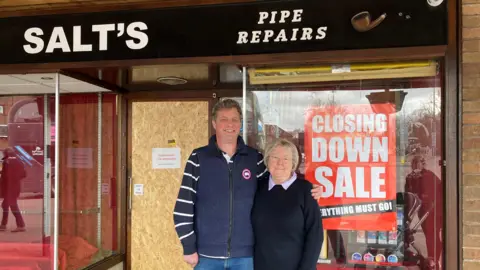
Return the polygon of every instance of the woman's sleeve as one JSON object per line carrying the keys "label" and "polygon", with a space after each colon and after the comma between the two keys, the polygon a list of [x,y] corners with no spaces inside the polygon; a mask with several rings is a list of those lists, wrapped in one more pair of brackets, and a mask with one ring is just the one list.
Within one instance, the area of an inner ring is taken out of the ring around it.
{"label": "woman's sleeve", "polygon": [[300,265],[299,270],[312,270],[316,269],[316,264],[318,259],[320,255],[321,248],[324,240],[322,220],[318,204],[313,198],[310,193],[311,186],[309,190],[307,187],[304,197],[305,202],[304,207],[304,221],[305,227],[304,229],[306,233],[303,254]]}

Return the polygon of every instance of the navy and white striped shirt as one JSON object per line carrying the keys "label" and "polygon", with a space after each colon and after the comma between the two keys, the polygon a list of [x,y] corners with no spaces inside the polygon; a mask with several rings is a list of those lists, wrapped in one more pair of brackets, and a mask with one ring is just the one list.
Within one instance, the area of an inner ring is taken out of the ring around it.
{"label": "navy and white striped shirt", "polygon": [[256,150],[246,145],[240,137],[237,144],[237,151],[229,162],[216,145],[216,137],[212,136],[209,145],[194,150],[185,165],[185,169],[174,210],[174,218],[175,228],[184,250],[185,255],[197,252],[202,256],[217,258],[244,257],[253,255],[253,233],[251,225],[250,215],[257,186],[257,179],[262,178],[268,174],[263,161],[263,155]]}

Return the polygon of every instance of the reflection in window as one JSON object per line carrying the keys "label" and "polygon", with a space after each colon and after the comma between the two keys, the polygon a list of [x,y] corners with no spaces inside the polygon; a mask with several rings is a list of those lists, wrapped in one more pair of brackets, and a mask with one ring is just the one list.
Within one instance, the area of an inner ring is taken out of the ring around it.
{"label": "reflection in window", "polygon": [[39,109],[35,99],[34,99],[29,102],[25,104],[17,111],[16,112],[14,118],[14,123],[21,123],[38,122],[42,122],[43,118],[41,116],[39,112]]}
{"label": "reflection in window", "polygon": [[[5,96],[0,98],[0,103],[5,106],[5,114],[0,116],[0,124],[5,127],[4,135],[0,140],[1,171],[0,182],[0,191],[2,203],[2,218],[0,226],[0,266],[12,269],[53,269],[53,220],[54,212],[51,186],[47,184],[46,172],[51,172],[52,168],[49,161],[52,156],[43,151],[48,143],[44,139],[44,128],[50,124],[43,121],[44,109],[38,107],[38,103],[43,105],[49,102],[42,96]],[[53,105],[47,104],[47,108]]]}
{"label": "reflection in window", "polygon": [[[318,183],[313,173],[308,171],[308,151],[312,151],[311,143],[307,142],[310,135],[306,134],[307,119],[312,110],[329,116],[353,114],[361,108],[365,109],[368,113],[385,113],[393,124],[390,131],[394,135],[382,134],[395,138],[390,149],[394,163],[388,163],[393,176],[393,203],[395,207],[391,212],[393,229],[330,229],[325,231],[326,242],[318,263],[328,269],[352,269],[356,267],[376,268],[380,266],[398,266],[400,270],[412,265],[427,270],[436,265],[436,269],[443,269],[441,264],[443,247],[441,240],[443,221],[443,191],[442,172],[439,163],[442,155],[441,134],[441,89],[435,86],[438,80],[428,78],[426,83],[417,83],[418,87],[399,87],[391,87],[386,91],[383,86],[368,90],[355,83],[330,88],[326,87],[309,88],[292,86],[275,89],[272,85],[268,90],[251,88],[246,100],[251,104],[259,103],[247,117],[248,121],[254,121],[247,130],[249,145],[262,149],[265,143],[269,143],[276,138],[285,138],[295,143],[301,154],[301,162],[296,173],[306,176],[310,181]],[[360,219],[340,215],[340,225]],[[382,220],[370,220],[369,228],[375,227]],[[389,111],[382,107],[386,100],[390,100]],[[379,153],[383,149],[372,147],[371,154]],[[322,166],[331,167],[342,165],[325,162]],[[255,127],[255,121],[262,126],[262,134]],[[365,178],[366,187],[370,187],[368,181],[374,176],[369,176]],[[351,151],[360,151],[361,147],[353,145]],[[331,135],[324,133],[317,136],[327,138]],[[358,184],[357,179],[353,173],[354,186]],[[373,164],[363,163],[366,168]],[[347,203],[348,199],[342,199],[342,203]],[[344,136],[351,136],[346,133],[340,133]],[[340,150],[335,146],[333,152]],[[324,218],[324,225],[329,222]],[[358,222],[355,226],[361,228]]]}
{"label": "reflection in window", "polygon": [[[0,230],[0,268],[17,269],[53,269],[53,242],[54,198],[59,195],[60,207],[58,269],[82,269],[118,252],[116,160],[116,95],[103,95],[101,104],[97,94],[63,95],[60,100],[61,120],[60,141],[55,140],[54,103],[54,96],[18,96],[0,97],[0,103],[6,106],[6,116],[0,116],[0,124],[7,127],[6,136],[0,138],[0,196],[2,211]],[[54,153],[55,143],[60,143],[60,187],[55,187]],[[101,144],[100,150],[98,123],[102,121]],[[100,103],[102,110],[101,120],[98,114]]]}
{"label": "reflection in window", "polygon": [[[54,142],[60,144],[60,217],[59,240],[59,258],[64,258],[59,264],[65,269],[82,269],[118,252],[117,208],[116,177],[116,121],[112,121],[116,114],[116,95],[102,95],[101,103],[97,94],[89,94],[73,95],[62,95],[60,100],[61,120],[59,140]],[[103,123],[100,131],[98,121]],[[101,104],[101,117],[98,111]]]}

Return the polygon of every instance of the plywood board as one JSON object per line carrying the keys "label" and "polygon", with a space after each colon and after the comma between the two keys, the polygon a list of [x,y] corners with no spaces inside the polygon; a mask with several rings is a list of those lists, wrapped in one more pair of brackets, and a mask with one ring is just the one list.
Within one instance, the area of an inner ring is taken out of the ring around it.
{"label": "plywood board", "polygon": [[[196,101],[194,102],[134,102],[131,107],[132,135],[131,165],[133,184],[144,184],[144,195],[133,197],[132,206],[131,229],[131,269],[139,270],[143,269],[170,270],[192,269],[182,261],[182,249],[174,228],[173,217],[173,210],[183,174],[183,168],[189,155],[195,148],[207,144],[209,127],[208,118],[208,101]],[[180,147],[182,168],[178,169],[152,169],[152,148]],[[169,140],[175,140],[176,146],[169,144]]]}
{"label": "plywood board", "polygon": [[133,83],[144,82],[156,82],[159,77],[177,77],[185,79],[191,81],[195,81],[208,80],[209,72],[209,65],[205,64],[190,64],[182,65],[166,65],[144,66],[136,66],[131,68],[131,80]]}

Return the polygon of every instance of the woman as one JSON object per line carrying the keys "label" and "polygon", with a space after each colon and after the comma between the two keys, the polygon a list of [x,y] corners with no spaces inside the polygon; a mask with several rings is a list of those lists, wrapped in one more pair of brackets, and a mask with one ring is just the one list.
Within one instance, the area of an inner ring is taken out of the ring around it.
{"label": "woman", "polygon": [[317,202],[311,196],[312,185],[307,181],[298,178],[294,171],[299,161],[299,154],[294,144],[284,139],[279,139],[266,149],[264,161],[270,174],[269,178],[259,182],[258,188],[252,212],[252,224],[254,229],[255,241],[254,268],[258,270],[316,270],[316,264],[323,241],[323,231],[321,218]]}

